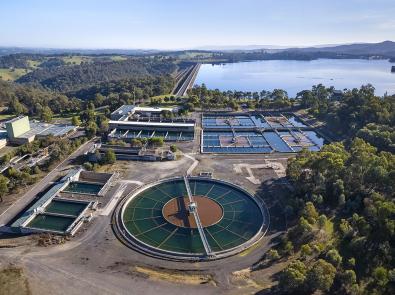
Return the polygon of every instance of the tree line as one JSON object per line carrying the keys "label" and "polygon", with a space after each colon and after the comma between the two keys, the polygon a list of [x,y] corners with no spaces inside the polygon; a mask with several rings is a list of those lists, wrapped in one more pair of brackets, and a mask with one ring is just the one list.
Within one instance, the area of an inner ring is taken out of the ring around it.
{"label": "tree line", "polygon": [[230,90],[226,91],[221,91],[217,89],[207,89],[206,84],[197,85],[188,91],[189,98],[187,99],[187,103],[190,104],[190,108],[196,107],[207,108],[221,108],[228,107],[237,111],[243,103],[248,109],[267,108],[279,108],[288,107],[293,105],[293,100],[288,97],[288,93],[282,89],[275,89],[272,91],[263,90],[259,92],[243,91],[234,91]]}

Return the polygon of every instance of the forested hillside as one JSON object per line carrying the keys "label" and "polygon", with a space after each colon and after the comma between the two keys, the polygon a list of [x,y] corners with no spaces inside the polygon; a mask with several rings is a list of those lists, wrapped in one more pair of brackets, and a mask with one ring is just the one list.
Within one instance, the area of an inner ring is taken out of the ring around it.
{"label": "forested hillside", "polygon": [[153,76],[170,74],[176,70],[175,64],[169,61],[159,60],[153,59],[138,58],[134,59],[129,59],[122,61],[95,61],[91,63],[81,63],[80,65],[51,67],[38,69],[21,77],[16,81],[19,83],[27,83],[39,85],[52,90],[64,92],[73,91],[92,86],[98,83],[119,80],[133,77]]}
{"label": "forested hillside", "polygon": [[23,85],[0,80],[0,104],[9,107],[9,112],[16,115],[23,114],[36,115],[41,116],[43,109],[50,110],[52,114],[70,113],[77,112],[82,109],[84,102],[90,101],[97,107],[105,105],[110,105],[112,109],[118,107],[123,104],[136,102],[141,103],[149,100],[150,97],[163,94],[170,92],[174,84],[173,78],[169,75],[161,76],[147,76],[100,83],[91,87],[74,92],[64,94],[39,87],[34,87],[30,85]]}
{"label": "forested hillside", "polygon": [[374,87],[370,85],[364,86],[359,89],[350,90],[342,93],[341,99],[335,100],[331,98],[332,90],[321,85],[317,85],[308,91],[303,91],[298,94],[302,108],[308,108],[311,114],[326,122],[327,128],[341,139],[353,137],[357,135],[375,146],[380,150],[395,152],[395,96],[391,96],[379,97],[374,94]]}
{"label": "forested hillside", "polygon": [[266,257],[273,262],[288,261],[287,266],[278,276],[279,284],[276,290],[282,294],[311,294],[315,292],[326,294],[395,294],[395,158],[394,149],[395,97],[375,97],[373,87],[369,86],[344,92],[342,98],[335,100],[331,99],[325,86],[319,85],[300,94],[300,101],[304,107],[309,107],[311,113],[324,120],[328,128],[346,140],[327,145],[318,153],[303,151],[288,163],[287,174],[288,180],[293,184],[294,192],[284,202],[284,212],[293,225],[282,238],[276,249],[269,251]]}
{"label": "forested hillside", "polygon": [[16,115],[23,114],[35,115],[42,116],[43,111],[58,114],[72,112],[79,110],[81,106],[81,101],[75,98],[69,97],[65,95],[42,89],[35,87],[28,86],[2,81],[0,79],[0,105],[9,107],[9,112]]}
{"label": "forested hillside", "polygon": [[95,97],[99,94],[105,97],[109,97],[117,100],[120,96],[130,100],[135,99],[139,101],[148,99],[153,96],[170,93],[174,85],[174,79],[169,75],[161,75],[159,76],[145,76],[140,78],[138,77],[115,81],[103,82],[93,86],[69,93],[69,95],[82,99],[87,99]]}
{"label": "forested hillside", "polygon": [[44,56],[32,54],[12,54],[10,55],[0,56],[0,68],[21,68],[26,69],[30,67],[31,67],[31,63],[28,61],[36,61],[40,62],[44,60]]}

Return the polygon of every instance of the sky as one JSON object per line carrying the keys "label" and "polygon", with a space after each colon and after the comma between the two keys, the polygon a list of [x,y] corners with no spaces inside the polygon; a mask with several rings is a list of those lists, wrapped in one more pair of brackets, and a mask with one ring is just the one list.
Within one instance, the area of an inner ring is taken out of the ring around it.
{"label": "sky", "polygon": [[395,40],[395,0],[206,0],[45,0],[0,0],[0,46],[61,48],[162,49],[190,49],[204,46],[257,45],[304,46],[361,42],[380,42],[386,40]]}

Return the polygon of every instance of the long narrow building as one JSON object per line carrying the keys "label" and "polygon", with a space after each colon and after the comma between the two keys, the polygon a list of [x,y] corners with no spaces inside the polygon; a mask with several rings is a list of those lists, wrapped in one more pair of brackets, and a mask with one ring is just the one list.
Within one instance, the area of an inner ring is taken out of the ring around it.
{"label": "long narrow building", "polygon": [[135,138],[146,138],[161,137],[167,141],[188,141],[194,139],[194,135],[195,121],[190,119],[180,118],[168,119],[170,118],[165,118],[161,115],[164,111],[174,113],[178,111],[176,108],[168,108],[139,107],[131,105],[124,105],[111,114],[111,119],[109,123],[110,131],[108,135],[108,140],[115,139],[129,140]]}

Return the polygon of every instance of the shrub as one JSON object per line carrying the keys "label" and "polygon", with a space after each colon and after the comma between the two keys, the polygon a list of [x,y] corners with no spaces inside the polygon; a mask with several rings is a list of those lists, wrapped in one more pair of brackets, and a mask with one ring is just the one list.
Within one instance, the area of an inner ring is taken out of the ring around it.
{"label": "shrub", "polygon": [[176,145],[172,144],[170,147],[170,149],[172,152],[176,152],[178,149]]}
{"label": "shrub", "polygon": [[85,162],[83,165],[84,169],[89,170],[87,171],[92,171],[93,169],[93,165],[89,162]]}

